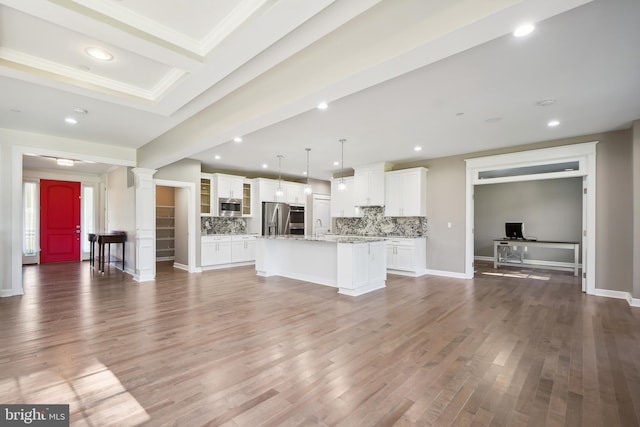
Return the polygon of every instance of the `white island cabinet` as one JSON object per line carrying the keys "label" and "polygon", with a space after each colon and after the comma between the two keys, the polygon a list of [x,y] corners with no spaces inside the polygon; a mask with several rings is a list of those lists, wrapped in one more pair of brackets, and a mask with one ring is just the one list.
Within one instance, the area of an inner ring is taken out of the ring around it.
{"label": "white island cabinet", "polygon": [[256,271],[258,275],[267,277],[276,275],[338,288],[338,293],[353,296],[357,296],[385,287],[386,277],[386,244],[384,240],[353,238],[317,238],[309,236],[283,236],[281,237],[261,237],[257,238],[256,257]]}

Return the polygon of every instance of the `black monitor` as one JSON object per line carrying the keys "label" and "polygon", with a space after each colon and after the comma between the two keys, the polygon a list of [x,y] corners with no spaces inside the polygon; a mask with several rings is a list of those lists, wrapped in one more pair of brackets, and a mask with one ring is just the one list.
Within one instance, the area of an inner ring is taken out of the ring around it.
{"label": "black monitor", "polygon": [[507,238],[512,239],[524,239],[524,224],[521,222],[505,222],[505,234]]}

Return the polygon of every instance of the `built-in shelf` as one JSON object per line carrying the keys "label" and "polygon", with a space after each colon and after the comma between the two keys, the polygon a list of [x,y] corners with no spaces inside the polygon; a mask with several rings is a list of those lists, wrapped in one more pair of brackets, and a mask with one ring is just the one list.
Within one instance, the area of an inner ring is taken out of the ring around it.
{"label": "built-in shelf", "polygon": [[170,206],[156,205],[156,261],[175,260],[175,206]]}

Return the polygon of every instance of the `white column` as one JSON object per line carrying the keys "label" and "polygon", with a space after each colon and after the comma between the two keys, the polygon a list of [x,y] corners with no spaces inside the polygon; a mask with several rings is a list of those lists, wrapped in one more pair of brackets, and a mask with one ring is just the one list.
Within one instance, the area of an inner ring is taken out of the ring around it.
{"label": "white column", "polygon": [[156,170],[140,168],[135,168],[131,170],[134,174],[135,186],[135,272],[134,279],[140,282],[154,280],[156,271],[155,266],[155,192],[153,177]]}

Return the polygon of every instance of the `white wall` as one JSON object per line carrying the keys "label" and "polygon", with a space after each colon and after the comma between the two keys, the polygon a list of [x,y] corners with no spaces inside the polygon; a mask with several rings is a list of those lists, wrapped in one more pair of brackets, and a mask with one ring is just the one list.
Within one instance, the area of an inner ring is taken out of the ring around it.
{"label": "white wall", "polygon": [[[125,231],[127,236],[127,240],[125,244],[125,270],[130,274],[135,274],[136,266],[135,261],[136,245],[135,238],[136,234],[135,213],[135,186],[127,187],[127,174],[129,173],[126,167],[119,167],[107,174],[106,205],[107,216],[106,229],[107,232],[116,231]],[[112,249],[112,256],[121,259],[122,255],[120,245],[115,245]]]}
{"label": "white wall", "polygon": [[184,265],[188,265],[189,263],[188,253],[189,249],[188,240],[189,233],[188,226],[188,216],[189,190],[185,188],[175,188],[175,252],[174,250],[175,256],[174,262]]}

